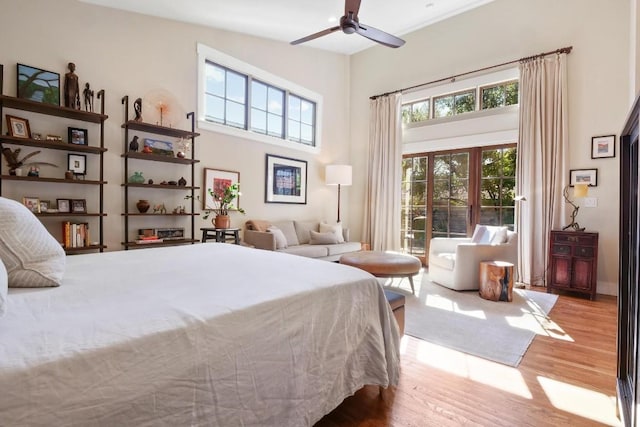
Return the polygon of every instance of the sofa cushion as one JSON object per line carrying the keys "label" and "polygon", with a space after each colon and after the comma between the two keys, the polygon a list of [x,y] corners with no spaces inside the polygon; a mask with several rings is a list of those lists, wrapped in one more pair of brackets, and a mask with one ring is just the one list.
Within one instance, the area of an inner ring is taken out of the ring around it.
{"label": "sofa cushion", "polygon": [[337,242],[340,243],[344,243],[344,240],[341,223],[333,224],[320,223],[319,230],[319,232],[323,233],[328,232],[333,232],[337,237]]}
{"label": "sofa cushion", "polygon": [[276,245],[276,249],[283,249],[287,248],[287,241],[282,231],[275,226],[271,226],[267,228],[267,231],[273,234],[275,241]]}
{"label": "sofa cushion", "polygon": [[310,239],[309,244],[314,245],[330,245],[338,243],[338,239],[335,233],[331,232],[326,232],[322,233],[311,230],[309,233],[310,235]]}
{"label": "sofa cushion", "polygon": [[313,258],[317,258],[324,257],[328,256],[328,246],[320,245],[299,245],[295,246],[291,246],[285,249],[280,250],[277,252],[282,252],[294,255],[304,256]]}
{"label": "sofa cushion", "polygon": [[315,231],[316,233],[319,229],[319,223],[316,221],[294,221],[294,226],[298,240],[299,244],[306,244],[310,243],[310,231]]}
{"label": "sofa cushion", "polygon": [[0,258],[7,270],[9,287],[44,287],[59,286],[62,282],[65,269],[65,253],[60,244],[53,237],[33,213],[22,204],[10,199],[0,197]]}
{"label": "sofa cushion", "polygon": [[287,241],[287,246],[296,246],[300,244],[297,237],[295,229],[293,220],[288,220],[290,221],[285,221],[273,222],[272,225],[280,229],[283,233]]}
{"label": "sofa cushion", "polygon": [[435,257],[433,253],[429,258],[429,264],[442,268],[450,270],[454,270],[456,254],[454,253],[448,253],[442,252],[444,253],[439,253]]}
{"label": "sofa cushion", "polygon": [[506,241],[507,233],[507,227],[497,226],[481,225],[477,224],[471,239],[471,243],[484,244],[494,244],[503,243]]}
{"label": "sofa cushion", "polygon": [[360,242],[343,242],[345,243],[340,243],[333,245],[328,245],[326,246],[328,250],[329,256],[334,255],[338,255],[351,252],[355,252],[360,251],[362,246]]}

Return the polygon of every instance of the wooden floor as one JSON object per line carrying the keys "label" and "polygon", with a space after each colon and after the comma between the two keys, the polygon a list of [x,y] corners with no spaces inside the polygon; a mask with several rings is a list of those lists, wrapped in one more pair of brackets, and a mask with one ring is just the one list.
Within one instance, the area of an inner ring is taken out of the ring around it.
{"label": "wooden floor", "polygon": [[396,389],[389,391],[381,398],[377,387],[366,386],[317,423],[315,427],[344,426],[501,426],[567,426],[620,425],[615,409],[615,394],[617,309],[615,297],[599,295],[595,302],[575,295],[561,295],[549,316],[553,322],[547,336],[537,335],[517,369],[457,352],[408,336],[403,337],[400,383]]}

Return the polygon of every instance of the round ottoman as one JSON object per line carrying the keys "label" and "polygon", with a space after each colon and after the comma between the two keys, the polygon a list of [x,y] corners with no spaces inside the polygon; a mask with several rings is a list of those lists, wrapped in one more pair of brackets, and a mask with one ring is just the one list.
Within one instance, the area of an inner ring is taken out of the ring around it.
{"label": "round ottoman", "polygon": [[339,262],[342,264],[353,266],[368,272],[377,277],[408,277],[411,286],[412,293],[415,293],[414,289],[413,278],[420,270],[422,266],[420,260],[414,256],[402,254],[378,251],[362,251],[358,252],[348,253],[341,256]]}

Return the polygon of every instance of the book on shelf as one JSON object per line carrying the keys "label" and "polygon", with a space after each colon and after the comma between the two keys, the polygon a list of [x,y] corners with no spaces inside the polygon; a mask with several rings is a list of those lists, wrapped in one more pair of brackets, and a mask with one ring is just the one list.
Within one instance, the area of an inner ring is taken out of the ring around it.
{"label": "book on shelf", "polygon": [[135,240],[135,243],[138,244],[147,244],[160,243],[164,241],[164,239],[158,238],[154,239],[144,238],[143,239],[139,239]]}
{"label": "book on shelf", "polygon": [[64,248],[81,248],[90,246],[90,237],[89,224],[85,222],[81,223],[74,223],[67,221],[62,222],[62,239]]}

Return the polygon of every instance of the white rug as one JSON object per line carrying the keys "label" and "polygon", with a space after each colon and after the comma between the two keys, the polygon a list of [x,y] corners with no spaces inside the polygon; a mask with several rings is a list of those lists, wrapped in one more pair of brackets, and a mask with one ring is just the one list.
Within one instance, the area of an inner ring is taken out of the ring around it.
{"label": "white rug", "polygon": [[481,299],[477,291],[454,291],[431,282],[426,272],[414,278],[416,296],[411,295],[410,286],[407,279],[389,281],[384,287],[406,295],[405,316],[405,334],[413,336],[435,344],[515,367],[518,365],[536,334],[546,334],[544,327],[553,324],[547,316],[557,300],[557,295],[521,289],[513,289],[513,302],[495,302]]}

